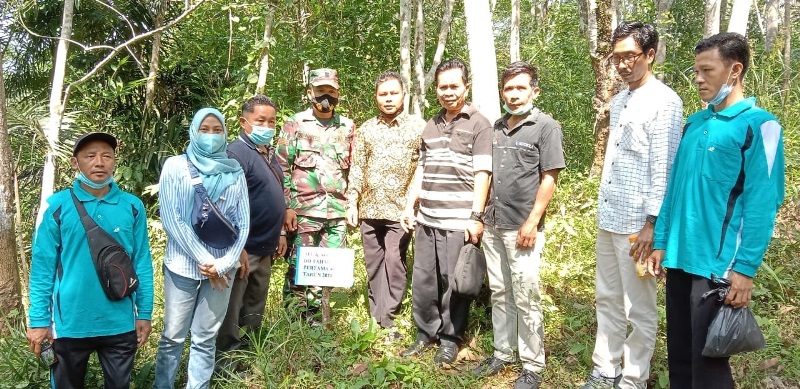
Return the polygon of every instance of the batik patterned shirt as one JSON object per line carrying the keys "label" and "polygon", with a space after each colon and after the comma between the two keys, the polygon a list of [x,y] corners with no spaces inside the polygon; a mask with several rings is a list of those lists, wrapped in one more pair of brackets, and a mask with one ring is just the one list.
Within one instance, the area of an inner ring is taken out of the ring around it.
{"label": "batik patterned shirt", "polygon": [[419,149],[421,138],[426,122],[418,116],[402,113],[388,123],[380,116],[374,117],[365,122],[358,130],[355,139],[352,165],[350,169],[347,197],[349,208],[357,208],[360,219],[381,219],[398,221],[404,208],[408,188],[413,178],[419,156]]}
{"label": "batik patterned shirt", "polygon": [[311,108],[291,116],[283,125],[277,147],[277,156],[284,178],[284,196],[287,208],[295,210],[298,215],[323,219],[345,218],[347,177],[351,161],[352,143],[356,127],[351,120],[337,113],[328,121],[321,121],[313,115]]}

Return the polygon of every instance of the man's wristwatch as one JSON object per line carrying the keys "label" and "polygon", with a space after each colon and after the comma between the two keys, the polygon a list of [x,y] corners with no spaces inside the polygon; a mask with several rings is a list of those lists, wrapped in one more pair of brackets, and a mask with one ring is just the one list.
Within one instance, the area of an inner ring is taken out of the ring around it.
{"label": "man's wristwatch", "polygon": [[647,215],[646,218],[646,222],[650,223],[653,225],[655,225],[657,220],[657,216],[649,215]]}
{"label": "man's wristwatch", "polygon": [[477,212],[473,211],[470,216],[469,219],[475,221],[477,221],[483,223],[483,220],[484,212]]}

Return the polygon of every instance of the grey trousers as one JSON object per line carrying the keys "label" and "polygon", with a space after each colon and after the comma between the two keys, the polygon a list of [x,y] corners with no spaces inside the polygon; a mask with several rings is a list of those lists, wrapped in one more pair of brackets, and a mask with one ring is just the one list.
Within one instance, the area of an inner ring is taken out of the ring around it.
{"label": "grey trousers", "polygon": [[412,279],[413,316],[418,329],[417,341],[433,342],[438,339],[443,345],[452,345],[461,343],[463,335],[467,327],[469,308],[472,299],[452,292],[452,277],[459,252],[464,243],[464,231],[450,231],[419,225],[416,230]]}
{"label": "grey trousers", "polygon": [[242,346],[240,329],[245,328],[249,330],[257,329],[262,323],[270,281],[272,262],[272,256],[260,256],[248,254],[248,259],[250,266],[250,275],[244,279],[236,279],[232,287],[230,298],[225,318],[219,330],[216,342],[218,354],[236,349]]}
{"label": "grey trousers", "polygon": [[361,233],[364,250],[366,271],[368,278],[370,314],[380,326],[385,328],[393,326],[395,317],[400,311],[407,284],[407,275],[406,256],[411,236],[402,229],[399,222],[381,219],[364,219],[361,224]]}

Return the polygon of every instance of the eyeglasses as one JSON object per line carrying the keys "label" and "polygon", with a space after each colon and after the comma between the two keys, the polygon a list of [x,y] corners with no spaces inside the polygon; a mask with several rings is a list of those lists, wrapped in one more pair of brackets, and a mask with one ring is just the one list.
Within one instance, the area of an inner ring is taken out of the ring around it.
{"label": "eyeglasses", "polygon": [[637,54],[629,54],[622,57],[617,56],[613,55],[609,58],[609,62],[615,66],[618,66],[621,62],[628,66],[632,65],[644,52],[641,52]]}

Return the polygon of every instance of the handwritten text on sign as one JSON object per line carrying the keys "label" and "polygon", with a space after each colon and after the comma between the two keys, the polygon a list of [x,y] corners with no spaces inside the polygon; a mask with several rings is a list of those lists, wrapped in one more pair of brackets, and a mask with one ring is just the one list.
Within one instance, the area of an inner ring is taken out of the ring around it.
{"label": "handwritten text on sign", "polygon": [[297,247],[296,285],[303,285],[324,286],[335,287],[352,287],[354,280],[354,251],[351,249],[346,249],[311,247]]}

